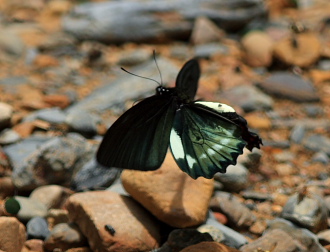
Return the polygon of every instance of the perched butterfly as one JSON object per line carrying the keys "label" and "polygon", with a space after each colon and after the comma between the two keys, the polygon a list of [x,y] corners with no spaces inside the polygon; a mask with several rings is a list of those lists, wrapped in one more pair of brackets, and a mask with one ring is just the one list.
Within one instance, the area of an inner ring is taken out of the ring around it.
{"label": "perched butterfly", "polygon": [[193,59],[187,62],[178,74],[175,88],[167,88],[161,85],[156,88],[156,94],[143,100],[125,112],[108,130],[97,152],[97,159],[99,163],[105,166],[147,171],[158,169],[164,160],[169,146],[176,162],[181,169],[195,179],[200,176],[211,178],[218,172],[225,173],[228,165],[235,164],[238,156],[243,153],[245,145],[250,151],[255,147],[260,148],[261,140],[258,135],[248,130],[246,120],[237,114],[233,108],[224,104],[212,102],[194,101],[200,75],[200,68],[197,60]]}

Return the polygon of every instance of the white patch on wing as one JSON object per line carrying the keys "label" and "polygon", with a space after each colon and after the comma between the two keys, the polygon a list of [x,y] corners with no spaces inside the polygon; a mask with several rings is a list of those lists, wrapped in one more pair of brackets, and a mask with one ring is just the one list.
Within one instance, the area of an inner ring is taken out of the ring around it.
{"label": "white patch on wing", "polygon": [[176,159],[184,159],[185,157],[184,149],[182,143],[180,136],[178,135],[176,131],[172,128],[170,136],[170,143],[172,152]]}
{"label": "white patch on wing", "polygon": [[208,107],[220,113],[224,113],[235,112],[235,111],[231,106],[224,104],[215,102],[211,102],[197,101],[196,104],[200,104],[204,106]]}
{"label": "white patch on wing", "polygon": [[204,159],[208,158],[206,154],[204,153],[202,153],[199,157],[199,159]]}
{"label": "white patch on wing", "polygon": [[187,153],[186,158],[187,162],[190,168],[193,168],[195,164],[197,164],[196,160],[189,155]]}

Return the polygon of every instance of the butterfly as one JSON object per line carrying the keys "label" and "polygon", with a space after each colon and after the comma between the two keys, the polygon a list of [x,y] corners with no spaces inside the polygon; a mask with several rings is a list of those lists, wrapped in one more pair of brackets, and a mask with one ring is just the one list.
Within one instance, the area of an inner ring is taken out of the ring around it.
{"label": "butterfly", "polygon": [[96,155],[97,161],[104,166],[146,171],[158,169],[164,160],[169,146],[176,162],[180,169],[195,179],[199,177],[212,178],[216,172],[225,173],[228,166],[236,164],[238,156],[243,153],[244,146],[251,151],[255,147],[260,148],[262,141],[258,135],[248,130],[247,123],[245,119],[237,114],[233,108],[225,104],[215,102],[197,101],[193,99],[197,91],[200,74],[200,68],[197,59],[190,59],[181,69],[176,80],[176,87],[168,88],[161,85],[156,88],[156,94],[144,99],[129,109],[113,123],[106,133],[100,145]]}

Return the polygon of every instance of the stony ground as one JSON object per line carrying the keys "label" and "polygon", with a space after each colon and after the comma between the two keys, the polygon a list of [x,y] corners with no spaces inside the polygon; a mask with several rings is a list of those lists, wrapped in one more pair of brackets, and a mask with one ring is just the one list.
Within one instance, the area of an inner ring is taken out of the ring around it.
{"label": "stony ground", "polygon": [[[156,12],[155,17],[177,22],[175,26],[186,31],[176,38],[168,27],[158,26],[146,37],[144,31],[138,41],[123,38],[132,36],[136,30],[120,27],[123,23],[133,25],[128,18],[118,24],[121,33],[106,33],[108,18],[89,27],[92,14],[102,18],[105,1],[93,1],[95,5],[63,0],[33,0],[29,1],[0,0],[0,229],[0,251],[14,252],[23,251],[236,251],[252,252],[271,251],[330,251],[329,211],[330,205],[330,4],[327,0],[293,1],[280,0],[255,1],[255,6],[243,0],[226,7],[223,18],[229,13],[236,27],[216,25],[216,21],[206,15],[199,15],[191,20],[178,10],[168,13]],[[153,59],[155,49],[163,82],[172,87],[181,67],[190,58],[197,57],[203,70],[196,99],[226,103],[247,119],[250,129],[260,135],[264,144],[260,150],[247,151],[239,158],[237,166],[228,168],[227,174],[218,174],[211,180],[201,178],[194,180],[181,172],[169,154],[160,169],[152,172],[123,171],[101,167],[94,161],[95,152],[108,126],[136,102],[153,93],[157,84],[125,73],[119,67],[124,67],[134,73],[160,81],[160,77]],[[255,20],[243,12],[249,8],[255,8]],[[247,18],[241,24],[238,13]],[[87,39],[92,33],[95,40]],[[19,202],[19,211],[15,206]]]}

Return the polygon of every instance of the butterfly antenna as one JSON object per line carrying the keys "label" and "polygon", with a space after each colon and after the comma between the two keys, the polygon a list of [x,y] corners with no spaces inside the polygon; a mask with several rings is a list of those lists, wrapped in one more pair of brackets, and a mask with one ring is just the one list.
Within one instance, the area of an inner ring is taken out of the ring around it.
{"label": "butterfly antenna", "polygon": [[153,52],[153,57],[157,68],[160,76],[161,84],[163,84],[163,81],[161,72],[156,59],[156,53],[154,49]]}
{"label": "butterfly antenna", "polygon": [[121,66],[121,70],[122,70],[127,73],[132,75],[138,77],[149,80],[156,82],[157,84],[161,86],[162,84],[155,80],[150,78],[138,75],[131,72],[130,72],[122,67]]}

